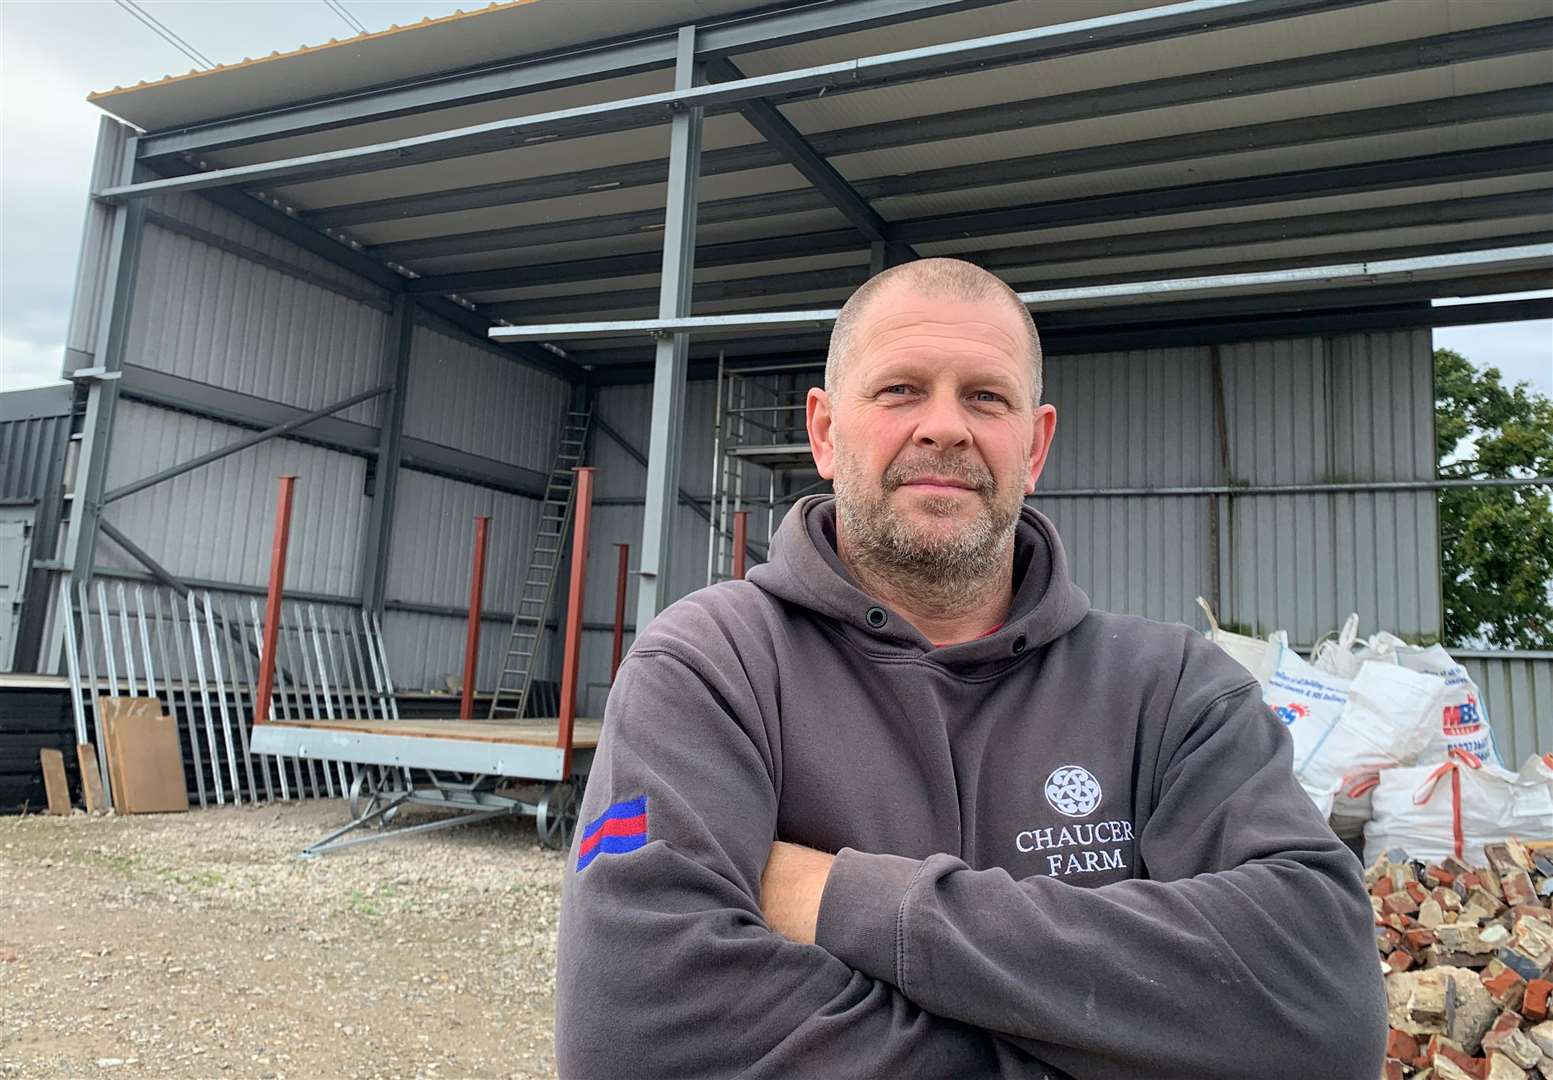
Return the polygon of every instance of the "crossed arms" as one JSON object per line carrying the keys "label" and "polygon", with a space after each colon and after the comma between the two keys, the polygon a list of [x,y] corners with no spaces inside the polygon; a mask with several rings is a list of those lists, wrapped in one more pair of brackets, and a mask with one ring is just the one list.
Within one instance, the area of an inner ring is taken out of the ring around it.
{"label": "crossed arms", "polygon": [[557,1054],[562,1077],[605,1080],[630,1076],[1008,1076],[1096,1078],[1374,1077],[1384,1045],[1384,1003],[1357,862],[1327,830],[1292,780],[1287,739],[1249,686],[1233,688],[1167,724],[1156,808],[1138,837],[1138,857],[1152,877],[1087,890],[1040,876],[1017,881],[1001,869],[975,870],[947,853],[921,860],[844,849],[835,856],[773,842],[778,812],[772,746],[757,692],[727,675],[738,663],[704,663],[641,643],[620,670],[582,813],[586,822],[617,800],[647,796],[646,845],[566,871],[558,961]]}

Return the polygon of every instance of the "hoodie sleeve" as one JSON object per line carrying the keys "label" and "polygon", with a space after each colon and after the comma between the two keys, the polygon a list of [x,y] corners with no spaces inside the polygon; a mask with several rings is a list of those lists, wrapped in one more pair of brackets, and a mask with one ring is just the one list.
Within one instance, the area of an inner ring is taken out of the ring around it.
{"label": "hoodie sleeve", "polygon": [[776,830],[776,793],[764,726],[747,685],[719,678],[714,686],[679,658],[638,646],[622,666],[609,698],[603,734],[587,783],[577,833],[564,876],[557,962],[556,1050],[559,1075],[568,1080],[704,1076],[797,1077],[1020,1076],[1061,1078],[1026,1052],[969,1025],[933,1016],[888,984],[859,973],[823,949],[791,942],[766,928],[758,904],[760,880]]}
{"label": "hoodie sleeve", "polygon": [[1372,915],[1358,862],[1328,828],[1292,776],[1290,741],[1252,684],[1225,689],[1224,670],[1189,646],[1182,678],[1219,688],[1173,705],[1154,777],[1155,809],[1138,835],[1138,856],[1150,878],[1085,889],[1044,875],[1016,881],[1002,869],[974,870],[948,854],[916,860],[844,849],[834,864],[822,900],[816,940],[846,964],[893,985],[926,1010],[1019,1039],[1021,1046],[1080,1080],[1099,1078],[1210,1080],[1247,1077],[1373,1080],[1380,1072],[1386,1034],[1385,1001],[1372,935]]}

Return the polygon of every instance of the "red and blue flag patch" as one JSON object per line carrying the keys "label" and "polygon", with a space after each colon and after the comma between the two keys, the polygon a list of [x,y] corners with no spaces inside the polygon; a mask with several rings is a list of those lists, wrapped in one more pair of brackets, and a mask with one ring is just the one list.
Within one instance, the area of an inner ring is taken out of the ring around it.
{"label": "red and blue flag patch", "polygon": [[646,796],[641,796],[634,799],[615,803],[584,829],[578,850],[576,870],[580,873],[600,854],[621,854],[639,849],[647,843],[648,820]]}

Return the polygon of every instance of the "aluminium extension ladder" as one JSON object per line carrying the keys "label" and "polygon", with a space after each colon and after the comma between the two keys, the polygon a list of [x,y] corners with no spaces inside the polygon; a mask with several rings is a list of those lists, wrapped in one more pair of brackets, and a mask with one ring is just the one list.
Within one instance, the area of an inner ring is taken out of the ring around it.
{"label": "aluminium extension ladder", "polygon": [[534,661],[553,603],[565,539],[573,517],[575,476],[573,469],[582,463],[590,430],[591,410],[567,412],[560,442],[548,478],[533,552],[515,608],[507,645],[489,713],[489,719],[521,719],[525,714],[534,674]]}

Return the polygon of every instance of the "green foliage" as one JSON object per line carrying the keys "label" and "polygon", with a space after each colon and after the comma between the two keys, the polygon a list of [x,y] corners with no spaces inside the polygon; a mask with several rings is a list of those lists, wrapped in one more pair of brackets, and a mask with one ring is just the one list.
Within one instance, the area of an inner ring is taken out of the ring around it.
{"label": "green foliage", "polygon": [[[1480,639],[1497,648],[1553,648],[1553,504],[1547,487],[1443,488],[1439,500],[1446,643],[1460,645]],[[1477,370],[1467,359],[1450,349],[1435,350],[1436,444],[1441,478],[1506,478],[1553,475],[1553,400],[1536,393],[1525,383],[1506,388],[1497,369]]]}

